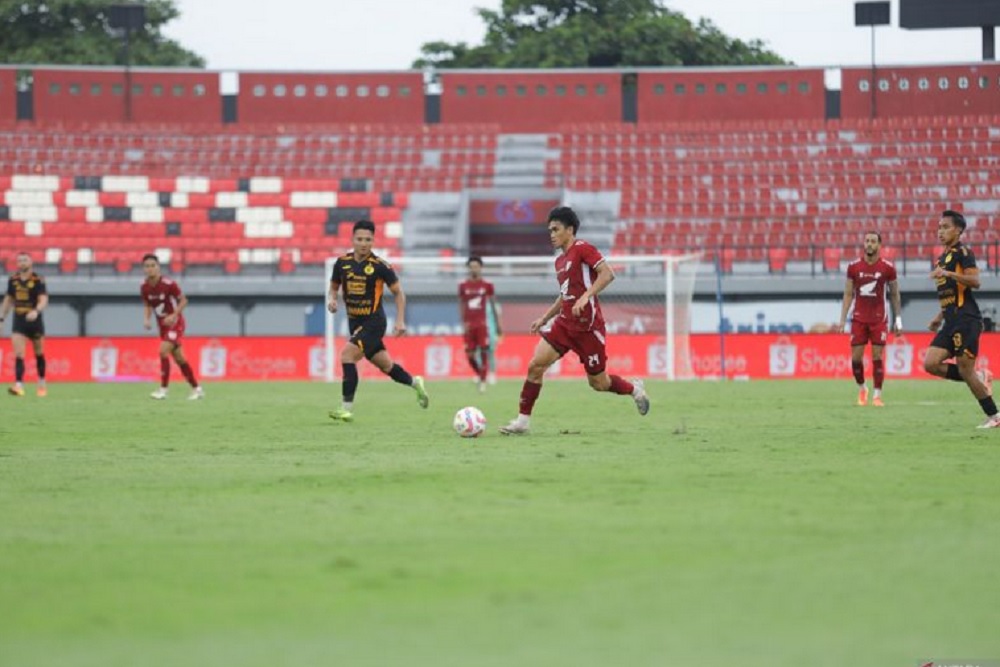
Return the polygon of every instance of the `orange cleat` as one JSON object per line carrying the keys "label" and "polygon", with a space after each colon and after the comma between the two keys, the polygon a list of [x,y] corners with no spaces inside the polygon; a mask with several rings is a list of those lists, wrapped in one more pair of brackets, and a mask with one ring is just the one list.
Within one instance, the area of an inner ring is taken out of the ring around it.
{"label": "orange cleat", "polygon": [[875,407],[884,407],[884,404],[882,400],[881,396],[876,396],[873,398],[872,405]]}
{"label": "orange cleat", "polygon": [[37,389],[36,393],[39,398],[43,398],[47,396],[47,387],[41,386],[40,385]]}
{"label": "orange cleat", "polygon": [[8,394],[14,396],[21,397],[25,396],[25,390],[21,387],[13,386],[8,388]]}
{"label": "orange cleat", "polygon": [[868,391],[867,387],[862,386],[859,390],[857,402],[857,405],[862,406],[867,405],[868,399]]}

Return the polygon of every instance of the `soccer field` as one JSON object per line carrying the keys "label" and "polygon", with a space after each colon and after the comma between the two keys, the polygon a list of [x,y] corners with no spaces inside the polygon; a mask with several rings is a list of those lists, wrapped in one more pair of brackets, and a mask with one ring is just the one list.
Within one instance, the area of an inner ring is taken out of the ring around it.
{"label": "soccer field", "polygon": [[[885,409],[855,407],[852,382],[649,383],[652,413],[640,419],[630,399],[593,393],[583,381],[547,383],[536,407],[532,436],[506,439],[495,430],[515,413],[520,383],[503,382],[481,397],[470,383],[431,383],[431,409],[419,410],[412,391],[387,383],[362,382],[353,425],[332,423],[325,414],[339,403],[339,384],[223,384],[207,386],[208,400],[189,403],[178,383],[169,402],[151,402],[147,385],[53,385],[49,397],[0,400],[0,666],[66,666],[485,665],[910,666],[934,658],[1000,658],[1000,433],[974,430],[983,417],[965,386],[943,382],[888,382]],[[491,420],[486,437],[462,441],[450,431],[453,412],[471,402]]]}

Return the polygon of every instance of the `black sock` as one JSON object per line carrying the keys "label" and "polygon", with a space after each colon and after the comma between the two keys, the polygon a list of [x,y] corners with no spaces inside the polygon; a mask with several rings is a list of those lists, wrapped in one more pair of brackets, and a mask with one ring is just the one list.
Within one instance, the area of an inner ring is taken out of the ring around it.
{"label": "black sock", "polygon": [[991,417],[997,414],[998,410],[992,396],[988,396],[978,400],[979,403],[984,413],[989,417]]}
{"label": "black sock", "polygon": [[19,383],[23,382],[25,371],[25,363],[23,358],[18,357],[15,361],[15,374],[16,382]]}
{"label": "black sock", "polygon": [[358,374],[356,364],[352,363],[343,363],[342,366],[343,379],[342,384],[342,394],[344,402],[353,402],[358,383]]}
{"label": "black sock", "polygon": [[46,360],[44,355],[36,355],[36,364],[38,377],[40,380],[44,380],[46,375]]}
{"label": "black sock", "polygon": [[395,382],[409,386],[411,386],[413,382],[412,376],[404,369],[399,365],[394,363],[388,374]]}
{"label": "black sock", "polygon": [[963,379],[960,373],[957,364],[947,364],[946,379],[959,382],[964,382],[964,377]]}

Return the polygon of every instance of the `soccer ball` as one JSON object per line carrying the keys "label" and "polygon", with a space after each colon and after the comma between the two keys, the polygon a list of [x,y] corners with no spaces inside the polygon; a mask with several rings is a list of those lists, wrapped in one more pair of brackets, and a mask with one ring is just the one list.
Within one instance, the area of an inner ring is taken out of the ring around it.
{"label": "soccer ball", "polygon": [[472,438],[477,437],[485,431],[487,422],[485,416],[482,411],[475,407],[469,406],[461,409],[455,414],[453,422],[453,427],[457,434],[464,438]]}

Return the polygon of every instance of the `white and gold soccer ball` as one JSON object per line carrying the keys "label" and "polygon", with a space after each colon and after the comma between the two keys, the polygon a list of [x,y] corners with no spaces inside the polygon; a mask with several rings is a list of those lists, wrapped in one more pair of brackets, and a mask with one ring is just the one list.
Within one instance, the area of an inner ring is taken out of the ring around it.
{"label": "white and gold soccer ball", "polygon": [[453,422],[453,428],[458,435],[464,438],[472,438],[480,436],[485,431],[487,423],[485,416],[482,411],[475,407],[469,406],[461,409],[455,414]]}

